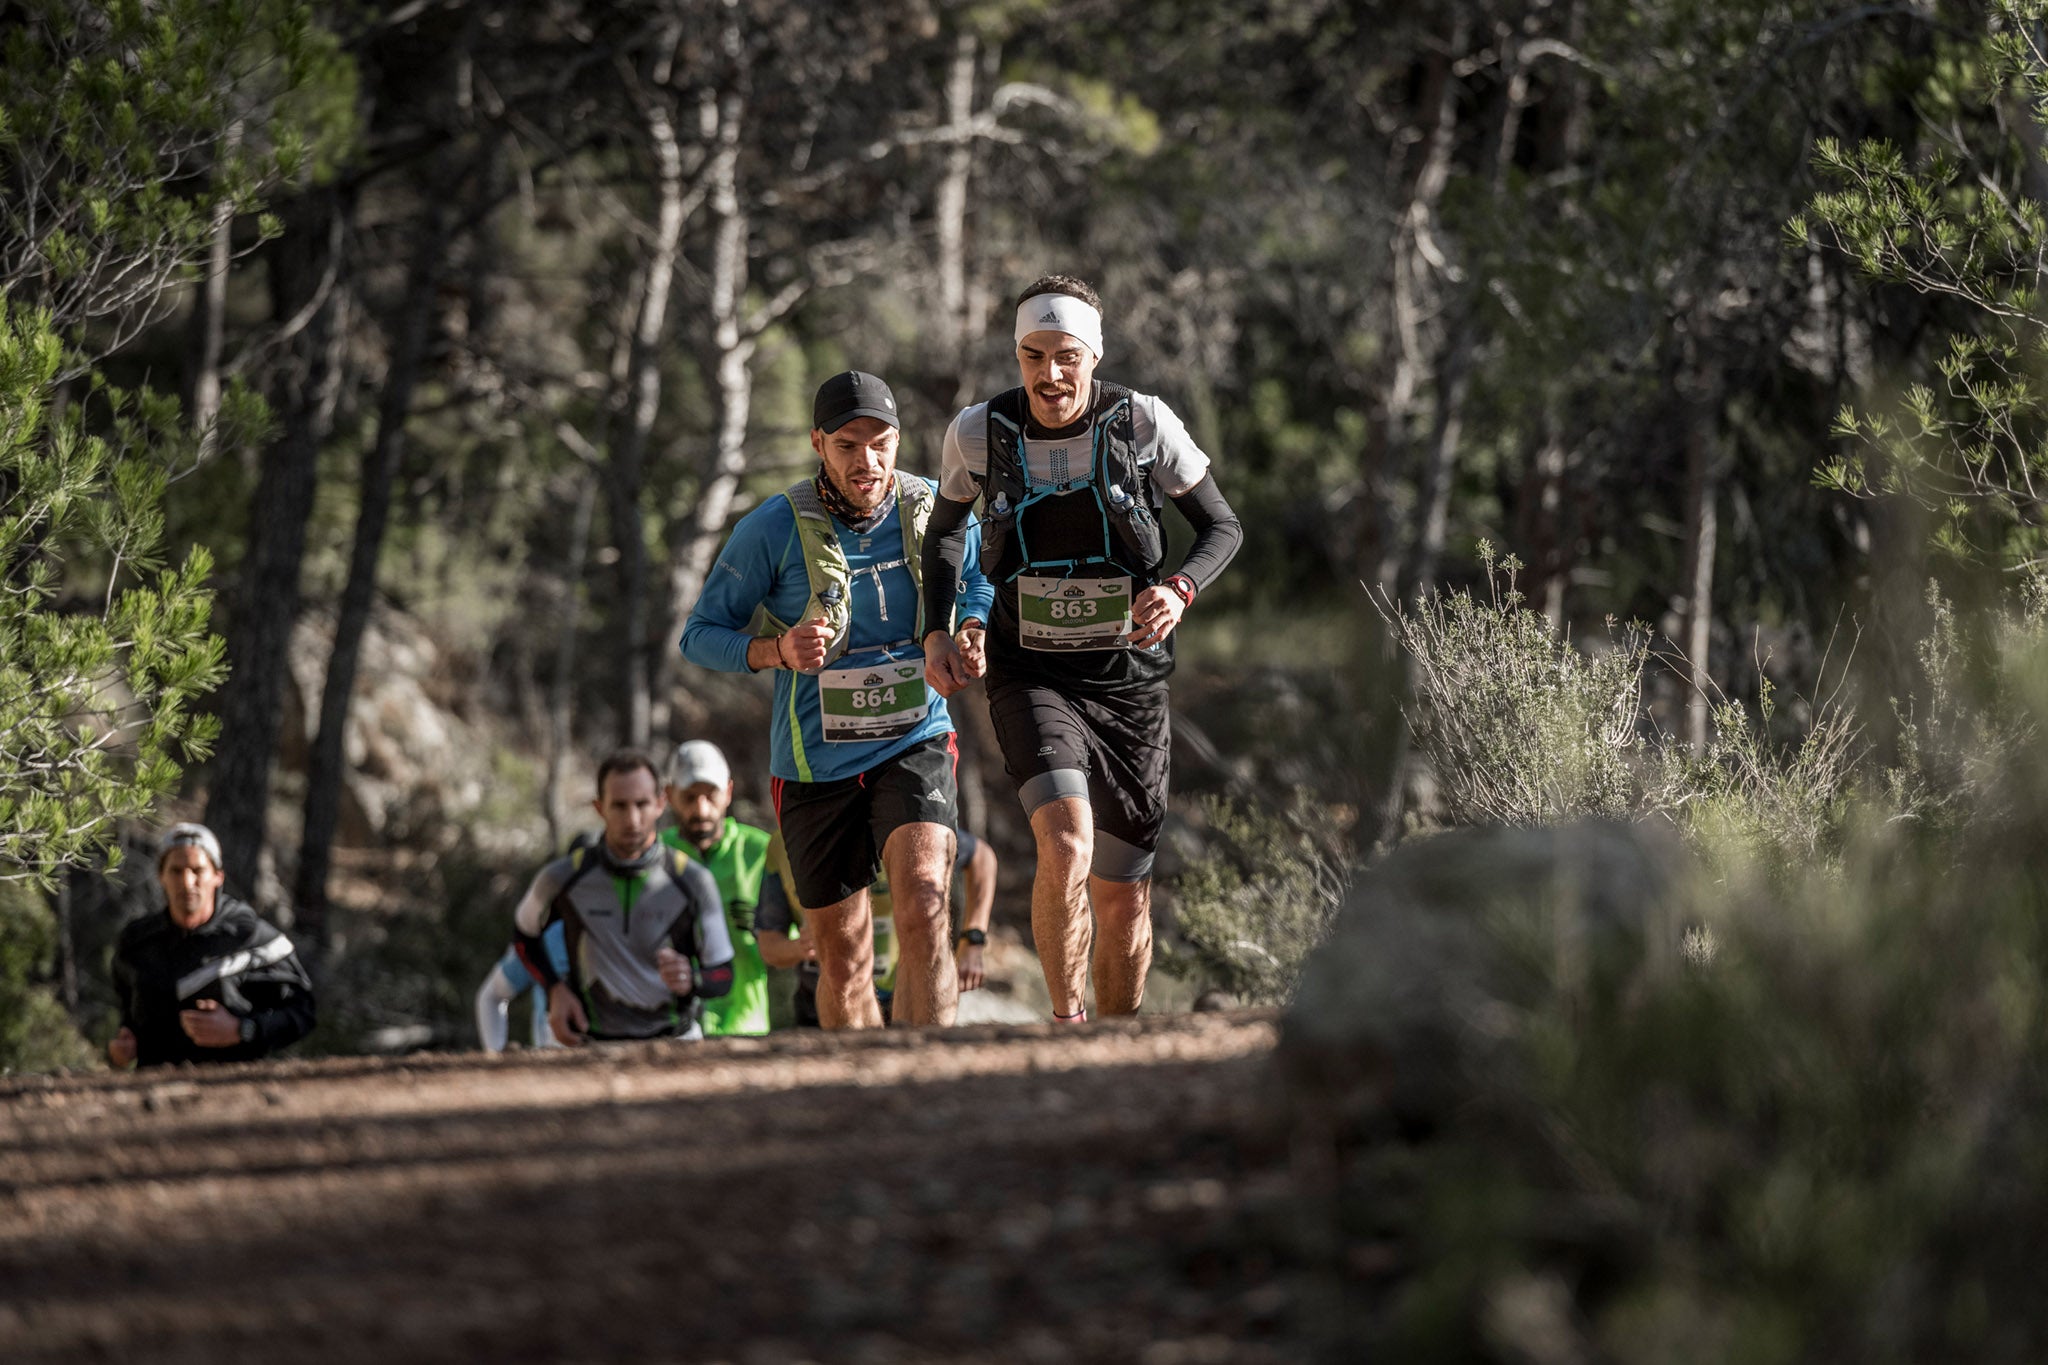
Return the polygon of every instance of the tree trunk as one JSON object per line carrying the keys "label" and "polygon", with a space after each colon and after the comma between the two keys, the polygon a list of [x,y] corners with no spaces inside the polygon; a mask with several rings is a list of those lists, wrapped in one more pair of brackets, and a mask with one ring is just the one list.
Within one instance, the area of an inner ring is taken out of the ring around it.
{"label": "tree trunk", "polygon": [[1401,577],[1403,601],[1414,602],[1434,584],[1447,531],[1449,500],[1461,438],[1464,403],[1469,391],[1473,330],[1469,321],[1462,316],[1453,323],[1437,362],[1429,444],[1425,453],[1418,503],[1419,526]]}
{"label": "tree trunk", "polygon": [[68,1014],[76,1015],[79,1001],[77,955],[73,921],[73,870],[68,868],[59,875],[55,899],[55,910],[57,921],[57,970],[59,998]]}
{"label": "tree trunk", "polygon": [[1564,481],[1567,459],[1554,411],[1545,410],[1516,495],[1516,539],[1528,564],[1521,588],[1530,604],[1544,614],[1554,628],[1563,626],[1565,593],[1577,531],[1567,523]]}
{"label": "tree trunk", "polygon": [[978,330],[971,330],[967,282],[967,219],[975,149],[971,128],[974,116],[974,93],[979,44],[971,33],[958,35],[946,87],[946,117],[951,139],[944,157],[944,168],[934,201],[937,253],[942,373],[937,377],[951,380],[950,406],[955,410],[973,401],[971,367],[968,362]]}
{"label": "tree trunk", "polygon": [[645,485],[645,458],[648,438],[658,412],[661,390],[658,347],[663,334],[685,215],[681,153],[669,111],[656,94],[643,102],[642,113],[656,170],[657,210],[653,241],[650,245],[622,394],[627,411],[610,444],[607,485],[610,519],[619,557],[620,614],[617,655],[621,741],[644,747],[651,733],[651,687],[647,660],[650,578],[641,500]]}
{"label": "tree trunk", "polygon": [[220,839],[230,878],[253,891],[260,883],[270,776],[281,724],[282,688],[289,683],[289,646],[300,603],[300,576],[321,447],[330,432],[343,377],[347,289],[343,281],[345,228],[352,206],[335,187],[309,191],[285,210],[286,229],[271,253],[270,272],[275,316],[281,320],[307,312],[307,322],[293,339],[272,400],[281,431],[263,462],[251,509],[247,555],[228,637],[229,678],[218,697],[222,731],[210,782],[206,821]]}
{"label": "tree trunk", "polygon": [[551,850],[558,851],[564,847],[564,829],[570,814],[562,792],[572,738],[571,708],[576,638],[580,629],[583,603],[582,583],[596,498],[596,480],[584,480],[572,524],[569,552],[563,575],[564,597],[557,616],[558,632],[550,679],[545,803]]}
{"label": "tree trunk", "polygon": [[[198,290],[193,318],[189,404],[189,419],[199,438],[199,456],[202,463],[211,459],[218,449],[217,422],[221,398],[220,364],[224,341],[227,283],[232,257],[232,232],[234,217],[231,201],[224,198],[214,211],[206,269]],[[238,120],[230,125],[223,139],[224,155],[232,155],[242,140],[242,123]]]}
{"label": "tree trunk", "polygon": [[1461,16],[1455,19],[1443,50],[1435,55],[1418,107],[1428,115],[1422,133],[1423,150],[1392,247],[1391,307],[1397,352],[1383,408],[1383,441],[1369,443],[1363,455],[1377,458],[1378,467],[1363,470],[1364,493],[1356,503],[1366,523],[1357,537],[1363,556],[1360,569],[1368,581],[1387,591],[1403,591],[1399,537],[1377,522],[1386,501],[1386,483],[1399,476],[1413,438],[1416,399],[1424,372],[1426,318],[1441,311],[1440,290],[1434,279],[1440,268],[1429,259],[1437,208],[1450,177],[1457,130],[1458,86],[1452,69],[1467,45],[1469,22]]}
{"label": "tree trunk", "polygon": [[[939,348],[932,370],[930,391],[945,402],[944,419],[975,400],[977,378],[972,361],[984,324],[970,290],[968,219],[977,147],[974,131],[976,79],[983,48],[973,33],[958,34],[945,88],[948,142],[934,204],[940,325],[933,338]],[[986,716],[985,689],[962,694],[949,704],[958,738],[958,782],[961,828],[985,838],[991,834],[988,783],[993,730]]]}
{"label": "tree trunk", "polygon": [[750,218],[739,184],[739,160],[746,106],[745,83],[737,81],[719,96],[716,140],[706,170],[712,241],[708,304],[713,348],[708,360],[713,374],[717,418],[713,443],[700,472],[697,500],[673,537],[669,573],[670,628],[660,647],[664,691],[673,685],[681,664],[678,643],[689,612],[701,592],[746,467],[745,439],[751,410],[751,361],[757,344],[743,316],[747,291]]}
{"label": "tree trunk", "polygon": [[328,886],[333,840],[340,814],[345,765],[344,739],[362,644],[373,606],[380,556],[389,521],[393,484],[403,454],[406,424],[432,325],[437,291],[447,253],[450,210],[447,199],[424,206],[390,340],[390,356],[373,440],[363,459],[358,517],[320,704],[317,734],[309,756],[303,830],[295,887],[295,915],[301,949],[317,962],[324,954],[328,938]]}
{"label": "tree trunk", "polygon": [[1686,610],[1681,644],[1686,666],[1686,704],[1685,739],[1695,757],[1704,755],[1709,731],[1712,679],[1709,667],[1712,619],[1712,597],[1718,524],[1717,511],[1719,472],[1710,408],[1702,402],[1692,414],[1687,431],[1686,539],[1685,562]]}

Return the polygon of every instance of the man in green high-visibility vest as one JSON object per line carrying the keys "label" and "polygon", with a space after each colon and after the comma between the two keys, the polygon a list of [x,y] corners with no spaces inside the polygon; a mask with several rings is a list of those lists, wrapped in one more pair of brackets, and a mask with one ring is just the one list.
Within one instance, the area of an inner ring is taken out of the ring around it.
{"label": "man in green high-visibility vest", "polygon": [[765,1034],[770,1027],[767,973],[756,942],[753,922],[766,866],[770,833],[732,818],[728,813],[733,794],[733,779],[723,751],[707,740],[690,740],[679,745],[669,759],[665,794],[676,824],[661,831],[663,841],[701,863],[712,873],[723,901],[734,951],[734,980],[728,995],[704,1001],[702,1025],[706,1037]]}

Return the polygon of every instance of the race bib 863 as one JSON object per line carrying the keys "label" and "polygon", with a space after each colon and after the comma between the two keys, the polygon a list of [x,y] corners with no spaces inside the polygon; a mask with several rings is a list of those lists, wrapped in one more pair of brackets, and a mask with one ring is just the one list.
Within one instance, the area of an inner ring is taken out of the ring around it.
{"label": "race bib 863", "polygon": [[1052,651],[1126,648],[1130,624],[1132,581],[1128,576],[1105,578],[1018,577],[1021,643],[1027,648]]}

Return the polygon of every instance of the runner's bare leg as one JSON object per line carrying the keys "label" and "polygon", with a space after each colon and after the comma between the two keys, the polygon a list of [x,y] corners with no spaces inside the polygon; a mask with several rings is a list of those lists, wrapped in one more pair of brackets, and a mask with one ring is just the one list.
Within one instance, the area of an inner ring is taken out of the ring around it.
{"label": "runner's bare leg", "polygon": [[865,888],[824,909],[804,909],[804,920],[816,943],[820,975],[816,1002],[822,1029],[882,1028],[883,1022],[874,991],[874,932],[868,893]]}
{"label": "runner's bare leg", "polygon": [[1088,871],[1093,854],[1093,818],[1089,802],[1079,797],[1064,797],[1041,806],[1030,817],[1038,849],[1032,899],[1033,938],[1042,965],[1055,1015],[1075,1016],[1084,1007],[1092,927],[1088,897]]}
{"label": "runner's bare leg", "polygon": [[882,852],[892,895],[899,951],[892,1019],[895,1024],[949,1026],[955,1022],[959,989],[951,949],[950,887],[955,835],[950,827],[932,821],[901,825],[889,835]]}
{"label": "runner's bare leg", "polygon": [[1095,910],[1095,939],[1093,951],[1093,979],[1098,1013],[1103,1016],[1135,1014],[1142,1002],[1152,953],[1151,879],[1129,882],[1109,881],[1090,876],[1089,888]]}

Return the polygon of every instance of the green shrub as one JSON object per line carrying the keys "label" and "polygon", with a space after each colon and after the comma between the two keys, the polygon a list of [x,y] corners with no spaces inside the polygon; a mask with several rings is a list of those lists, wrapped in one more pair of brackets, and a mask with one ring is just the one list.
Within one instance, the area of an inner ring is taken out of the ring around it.
{"label": "green shrub", "polygon": [[1291,995],[1306,959],[1327,937],[1350,871],[1340,831],[1307,793],[1297,790],[1285,815],[1219,798],[1206,798],[1202,806],[1211,840],[1205,853],[1182,873],[1175,886],[1175,921],[1180,941],[1162,944],[1160,966],[1178,976],[1211,983],[1247,1003],[1283,1004]]}
{"label": "green shrub", "polygon": [[[1544,904],[1424,906],[1475,927],[1469,951],[1507,967],[1467,979],[1513,981],[1515,989],[1458,1014],[1490,1065],[1444,1108],[1426,1143],[1361,1143],[1343,1158],[1343,1230],[1348,1246],[1398,1247],[1409,1272],[1388,1287],[1380,1352],[1402,1360],[1832,1361],[2033,1361],[2048,1330],[2037,1274],[2048,1239],[2048,943],[2048,652],[2025,609],[1974,634],[1996,645],[1978,687],[1943,704],[1941,727],[1967,712],[2001,719],[1951,756],[1969,780],[1946,787],[1944,820],[1905,819],[1884,790],[1837,786],[1841,758],[1759,751],[1723,757],[1688,812],[1721,809],[1687,831],[1698,859],[1641,923],[1660,931],[1610,937],[1604,953],[1559,955],[1561,916]],[[1829,857],[1769,861],[1763,876],[1729,877],[1766,842],[1789,854],[1800,830],[1827,834]],[[1670,925],[1712,925],[1712,952],[1674,954]],[[1341,1252],[1329,1274],[1354,1275]]]}
{"label": "green shrub", "polygon": [[1708,746],[1699,756],[1654,728],[1643,687],[1653,639],[1644,626],[1609,623],[1610,648],[1583,653],[1542,615],[1524,606],[1514,583],[1519,564],[1480,545],[1491,600],[1479,601],[1468,592],[1427,597],[1416,607],[1386,606],[1381,614],[1414,663],[1414,698],[1404,710],[1417,749],[1435,776],[1440,817],[1447,824],[1541,825],[1587,816],[1619,818],[1659,815],[1672,821],[1696,850],[1730,863],[1752,863],[1775,875],[1833,855],[1864,752],[1861,725],[1839,706],[1818,705],[1802,732],[1788,742],[1778,737],[1780,717],[1769,678],[1760,679],[1761,703],[1756,714],[1725,700],[1714,708]]}
{"label": "green shrub", "polygon": [[1492,599],[1481,603],[1468,592],[1428,595],[1411,608],[1389,603],[1380,612],[1414,666],[1414,698],[1403,710],[1417,746],[1434,775],[1444,820],[1452,824],[1541,824],[1586,815],[1624,816],[1636,807],[1640,789],[1638,761],[1643,749],[1643,676],[1649,653],[1649,635],[1641,626],[1609,627],[1614,647],[1594,655],[1582,654],[1539,613],[1525,608],[1514,584],[1517,560],[1496,561],[1492,547],[1482,541],[1480,548]]}
{"label": "green shrub", "polygon": [[1724,872],[1739,866],[1751,868],[1777,882],[1811,866],[1827,866],[1840,856],[1840,840],[1862,755],[1861,728],[1851,714],[1837,707],[1819,707],[1804,732],[1793,742],[1776,742],[1771,734],[1777,715],[1772,686],[1765,678],[1758,715],[1725,701],[1713,709],[1708,747],[1697,759],[1675,744],[1661,744],[1650,751],[1651,762],[1661,770],[1643,807],[1673,820],[1693,851]]}
{"label": "green shrub", "polygon": [[41,895],[21,884],[0,882],[0,1073],[39,1072],[91,1066],[96,1056],[48,985],[47,976],[56,941],[57,923]]}
{"label": "green shrub", "polygon": [[1961,619],[1935,582],[1925,592],[1933,625],[1917,651],[1922,687],[1919,698],[1891,703],[1901,733],[1898,763],[1885,773],[1885,786],[1894,803],[1907,817],[1948,834],[1997,805],[2000,793],[1997,777],[2002,757],[2032,742],[2035,723],[2011,686],[2009,661],[2026,657],[2048,645],[2048,578],[2037,574],[2022,580],[2006,607]]}

